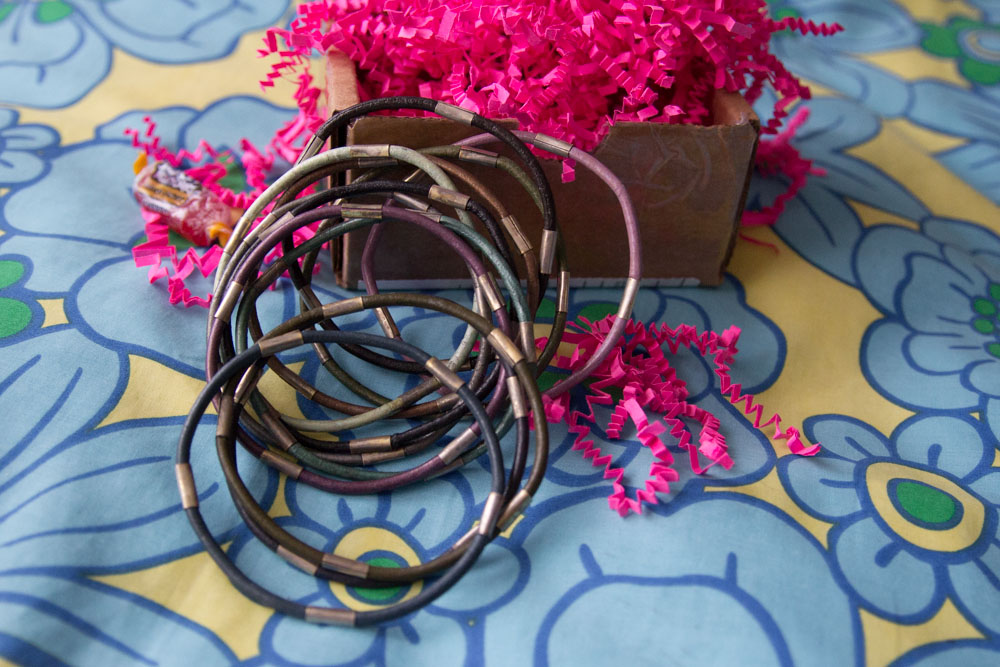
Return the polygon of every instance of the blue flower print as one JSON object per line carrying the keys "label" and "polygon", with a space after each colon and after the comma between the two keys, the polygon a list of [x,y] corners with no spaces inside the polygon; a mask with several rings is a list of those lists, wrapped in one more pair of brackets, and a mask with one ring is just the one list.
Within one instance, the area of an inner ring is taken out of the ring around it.
{"label": "blue flower print", "polygon": [[979,408],[980,402],[1000,396],[1000,253],[1000,238],[987,229],[968,223],[930,218],[924,221],[919,232],[900,227],[884,225],[869,228],[858,245],[854,262],[859,282],[867,297],[885,316],[869,326],[862,343],[861,358],[863,370],[874,387],[891,400],[909,407],[967,411]]}
{"label": "blue flower print", "polygon": [[[857,611],[830,571],[827,553],[802,528],[769,505],[723,492],[682,507],[668,517],[655,516],[656,526],[647,521],[624,521],[607,510],[602,498],[567,505],[560,497],[549,502],[550,508],[531,506],[545,517],[529,526],[529,516],[515,528],[511,540],[531,554],[543,553],[545,558],[531,558],[530,599],[518,598],[495,614],[486,630],[485,655],[504,655],[511,664],[558,665],[583,664],[616,664],[642,646],[642,655],[656,664],[861,664],[862,640]],[[823,619],[822,633],[784,633],[804,616]]]}
{"label": "blue flower print", "polygon": [[[205,629],[151,601],[89,578],[88,575],[114,574],[151,566],[197,552],[201,547],[181,509],[174,479],[172,448],[180,428],[180,418],[150,424],[118,423],[47,446],[45,441],[32,442],[33,447],[16,446],[0,460],[0,656],[19,664],[232,664],[234,656],[220,640]],[[213,426],[205,423],[199,430],[195,451],[193,461],[202,511],[221,539],[231,539],[242,527],[215,460]],[[273,500],[278,477],[258,466],[246,481],[266,505]],[[254,469],[246,455],[241,455],[245,468]],[[85,388],[94,391],[100,388],[92,379]],[[163,651],[163,641],[169,642],[170,652]]]}
{"label": "blue flower print", "polygon": [[[809,117],[796,133],[794,143],[804,157],[826,172],[823,176],[812,176],[796,197],[789,201],[774,227],[775,232],[799,254],[825,272],[850,285],[857,285],[852,262],[854,250],[865,229],[848,200],[865,204],[911,220],[919,220],[929,215],[928,208],[901,184],[876,167],[852,154],[852,149],[869,141],[881,131],[881,120],[875,113],[849,101],[834,97],[812,99],[808,104]],[[762,177],[757,175],[751,182],[748,200],[754,207],[768,204],[788,188],[784,177]],[[762,114],[774,105],[774,97],[766,94],[754,107]]]}
{"label": "blue flower print", "polygon": [[830,548],[846,589],[866,608],[883,617],[902,623],[919,623],[936,613],[948,596],[973,624],[985,633],[1000,634],[996,603],[1000,592],[1000,536],[997,531],[1000,500],[1000,470],[992,468],[996,441],[980,421],[950,416],[916,416],[902,423],[889,438],[851,417],[830,415],[809,419],[805,432],[824,441],[825,451],[808,465],[787,458],[779,462],[780,477],[793,499],[809,513],[834,524],[829,534]]}
{"label": "blue flower print", "polygon": [[[0,341],[0,414],[4,415],[4,442],[0,452],[0,656],[21,663],[82,661],[97,664],[146,663],[175,660],[177,664],[231,664],[235,659],[227,647],[205,629],[147,599],[90,579],[89,575],[116,574],[154,566],[201,550],[180,507],[173,475],[173,453],[181,417],[127,419],[100,424],[127,399],[133,356],[154,360],[174,371],[197,377],[202,374],[203,319],[186,321],[182,310],[169,307],[131,263],[130,248],[143,232],[129,188],[136,151],[121,133],[124,126],[141,127],[142,111],[101,127],[93,140],[65,147],[48,146],[55,133],[29,131],[26,137],[46,153],[43,167],[14,153],[20,164],[35,165],[36,173],[0,200],[0,270],[4,299],[29,304],[30,323]],[[242,133],[261,146],[289,112],[250,98],[231,98],[200,112],[178,108],[152,112],[166,144],[194,147],[202,137],[212,141],[234,130],[230,114],[249,119]],[[195,472],[208,522],[222,539],[233,540],[240,524],[209,446],[196,448]],[[253,491],[267,507],[274,498],[277,475],[246,463]],[[286,293],[278,291],[264,297],[277,302],[279,314],[294,306]],[[19,126],[8,124],[2,136],[20,151]],[[156,634],[164,627],[175,650],[165,657]],[[112,283],[106,280],[110,271],[128,271]],[[59,185],[70,181],[81,185],[71,193]]]}
{"label": "blue flower print", "polygon": [[18,113],[11,109],[0,108],[0,187],[23,183],[36,179],[43,173],[46,167],[46,161],[43,156],[45,150],[58,143],[58,134],[47,126],[35,124],[18,124]]}
{"label": "blue flower print", "polygon": [[798,16],[817,22],[839,22],[846,30],[830,36],[805,36],[790,30],[774,34],[770,49],[795,74],[862,102],[868,107],[883,115],[898,115],[906,98],[906,84],[897,77],[855,57],[861,54],[899,49],[918,44],[922,33],[906,11],[894,2],[871,3],[864,0],[794,0],[790,2],[769,2],[769,11],[772,17]]}
{"label": "blue flower print", "polygon": [[[421,611],[372,631],[312,625],[280,614],[272,615],[260,637],[260,654],[251,664],[340,665],[370,663],[392,665],[422,664],[460,665],[481,651],[482,627],[488,623],[489,614],[518,594],[528,577],[527,555],[500,538],[487,547],[474,567],[454,587]],[[427,483],[377,496],[343,497],[339,500],[302,484],[287,484],[285,496],[291,515],[277,519],[279,524],[298,538],[322,550],[388,567],[418,564],[442,552],[474,524],[482,508],[480,491],[488,486],[488,474],[474,466]],[[229,552],[236,564],[258,583],[302,603],[364,610],[377,608],[414,596],[422,584],[387,589],[350,588],[312,577],[290,566],[252,537],[236,540]],[[467,653],[454,649],[465,645]]]}
{"label": "blue flower print", "polygon": [[[838,20],[846,30],[830,37],[805,37],[793,32],[778,33],[771,40],[772,51],[792,72],[811,82],[819,83],[885,118],[903,117],[935,132],[965,140],[960,145],[935,154],[936,159],[995,202],[1000,203],[1000,181],[994,176],[1000,163],[1000,145],[996,138],[996,100],[999,93],[997,84],[985,85],[990,79],[975,76],[969,85],[956,85],[929,77],[912,82],[867,61],[864,54],[909,48],[918,51],[941,27],[919,24],[895,2],[870,3],[862,0],[815,0],[816,1],[770,2],[772,16],[801,15],[803,18],[821,21]],[[977,2],[982,12],[983,31],[965,31],[961,37],[975,40],[973,56],[993,67],[998,59],[995,3]],[[959,47],[950,57],[961,56]]]}
{"label": "blue flower print", "polygon": [[82,0],[7,0],[0,4],[0,102],[46,108],[64,107],[80,99],[107,75],[111,67],[113,49],[118,48],[140,58],[161,63],[187,63],[218,58],[232,52],[239,37],[245,32],[272,24],[280,17],[288,4],[287,0],[174,0],[152,3],[141,0],[117,0],[109,2],[94,2]]}
{"label": "blue flower print", "polygon": [[[94,140],[63,147],[53,152],[46,175],[14,191],[0,201],[0,224],[6,233],[0,237],[0,254],[28,258],[34,269],[23,281],[23,287],[41,296],[65,298],[65,312],[74,325],[85,327],[93,339],[108,347],[128,347],[129,351],[154,359],[196,377],[202,375],[204,342],[203,311],[173,307],[167,301],[162,283],[148,284],[145,269],[134,267],[130,248],[145,238],[138,206],[130,194],[132,168],[137,151],[123,134],[125,127],[142,128],[144,115],[152,116],[165,146],[195,148],[202,138],[219,147],[238,147],[239,138],[246,135],[256,146],[264,147],[275,129],[289,117],[290,112],[254,98],[235,97],[222,100],[201,111],[178,107],[152,111],[134,111],[98,128]],[[262,301],[272,305],[288,298],[282,290],[265,294]],[[208,293],[210,286],[208,279],[190,283],[192,290]],[[67,191],[65,182],[76,182],[81,186]],[[277,305],[277,313],[284,313],[284,305]],[[231,118],[246,119],[237,125]]]}

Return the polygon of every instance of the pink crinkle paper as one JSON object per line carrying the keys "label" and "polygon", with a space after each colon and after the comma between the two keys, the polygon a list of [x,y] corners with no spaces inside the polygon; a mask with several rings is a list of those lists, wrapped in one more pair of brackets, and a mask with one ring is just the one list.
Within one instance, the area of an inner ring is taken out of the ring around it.
{"label": "pink crinkle paper", "polygon": [[[596,467],[603,467],[605,479],[613,480],[608,506],[623,517],[632,512],[641,513],[643,504],[658,504],[658,494],[670,492],[670,482],[679,480],[664,434],[686,453],[693,472],[700,475],[716,464],[729,469],[733,464],[717,417],[690,402],[685,382],[679,378],[668,358],[684,346],[712,360],[722,396],[752,419],[753,427],[761,429],[774,425],[774,440],[784,440],[791,453],[806,456],[816,455],[820,449],[819,444],[805,445],[797,428],[783,426],[778,413],[766,418],[763,406],[731,379],[731,366],[736,354],[740,328],[731,326],[720,334],[712,331],[700,332],[692,326],[648,325],[630,319],[614,352],[592,373],[585,397],[586,411],[571,409],[571,396],[565,394],[555,399],[545,398],[546,419],[551,423],[565,422],[575,438],[572,446]],[[637,490],[634,498],[628,496],[623,481],[625,470],[613,465],[613,456],[602,453],[590,436],[593,424],[598,422],[595,406],[612,406],[612,413],[603,427],[608,438],[618,440],[627,422],[634,424],[638,441],[652,452],[653,458],[645,485]],[[563,341],[574,345],[573,354],[554,359],[555,366],[570,371],[583,365],[608,335],[614,315],[596,322],[583,318],[563,335]],[[691,433],[682,419],[693,420],[699,424],[698,443],[692,442]]]}
{"label": "pink crinkle paper", "polygon": [[[788,143],[798,122],[779,132],[795,101],[810,98],[809,90],[768,51],[771,35],[784,30],[823,36],[843,28],[790,17],[776,21],[768,17],[764,0],[679,0],[652,2],[613,0],[527,0],[462,2],[439,0],[319,0],[300,4],[288,29],[268,29],[260,56],[275,58],[260,85],[267,88],[278,78],[294,80],[297,115],[282,126],[262,150],[243,140],[239,158],[250,189],[236,193],[218,182],[226,172],[218,153],[203,141],[195,152],[173,152],[160,145],[150,119],[144,132],[128,129],[134,145],[153,157],[180,166],[228,205],[243,209],[267,186],[264,177],[276,156],[293,163],[328,113],[308,68],[311,57],[338,49],[356,62],[361,99],[400,95],[416,95],[444,100],[491,117],[517,118],[524,127],[569,141],[587,150],[597,147],[613,122],[626,121],[702,124],[711,123],[711,97],[717,89],[741,93],[752,103],[768,85],[777,97],[771,118],[761,130],[775,139],[761,141],[757,164],[766,173],[784,173],[790,188],[769,207],[744,213],[745,225],[772,224],[809,173],[819,173]],[[180,262],[157,222],[147,222],[150,240],[135,252],[137,265],[150,267],[150,281],[168,278],[171,302],[205,306],[208,300],[191,295],[184,285],[185,272],[214,266],[212,250],[186,253]],[[563,180],[573,179],[572,164],[564,164]]]}
{"label": "pink crinkle paper", "polygon": [[772,33],[790,29],[804,34],[827,35],[843,29],[838,25],[826,25],[791,17],[776,21],[768,17],[764,0],[675,0],[671,1],[575,0],[446,1],[442,0],[320,0],[301,4],[289,28],[269,30],[261,56],[278,56],[262,83],[265,88],[281,77],[298,80],[299,128],[309,134],[323,119],[307,64],[310,56],[336,48],[356,63],[361,99],[413,94],[448,101],[486,116],[518,119],[524,127],[572,142],[588,151],[596,147],[615,121],[710,124],[711,97],[716,89],[742,93],[753,103],[767,84],[778,94],[773,114],[762,130],[775,135],[794,101],[809,98],[809,90],[768,51]]}
{"label": "pink crinkle paper", "polygon": [[[267,186],[266,173],[273,165],[276,154],[293,163],[299,152],[288,147],[283,132],[279,130],[263,153],[245,138],[241,141],[240,167],[249,189],[243,192],[235,192],[219,182],[227,173],[226,165],[236,160],[232,155],[224,154],[202,140],[194,151],[182,149],[172,150],[161,144],[153,118],[148,116],[143,119],[146,129],[126,128],[124,134],[132,139],[132,145],[154,160],[161,160],[184,170],[228,206],[245,210]],[[196,267],[207,278],[217,267],[223,249],[216,245],[198,249],[191,247],[178,259],[178,248],[170,241],[168,227],[159,214],[143,209],[142,213],[147,240],[133,248],[133,260],[137,267],[149,266],[148,279],[151,284],[166,278],[168,301],[174,305],[210,307],[211,295],[195,296],[185,282]],[[298,244],[312,237],[319,222],[293,232],[293,238]],[[277,248],[265,258],[270,261],[281,255],[281,249]],[[269,206],[253,224],[257,224],[270,211]],[[306,188],[300,196],[311,193],[314,188]]]}

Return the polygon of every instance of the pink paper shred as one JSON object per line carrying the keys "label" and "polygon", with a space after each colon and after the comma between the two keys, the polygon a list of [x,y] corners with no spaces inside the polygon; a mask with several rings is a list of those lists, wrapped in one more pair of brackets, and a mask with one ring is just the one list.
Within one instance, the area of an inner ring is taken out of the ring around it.
{"label": "pink paper shred", "polygon": [[789,181],[788,188],[776,197],[773,203],[762,209],[754,211],[748,210],[744,211],[741,224],[746,227],[774,224],[778,217],[784,210],[785,204],[789,201],[805,186],[808,175],[825,175],[827,171],[813,165],[812,161],[806,159],[789,143],[794,134],[809,117],[809,108],[800,108],[790,120],[786,129],[778,133],[774,139],[760,142],[756,158],[756,166],[759,172],[765,176],[784,174]]}
{"label": "pink paper shred", "polygon": [[[799,18],[769,19],[764,0],[680,0],[653,2],[618,0],[504,0],[319,0],[301,4],[289,29],[269,29],[260,56],[277,56],[260,85],[269,88],[278,77],[296,80],[300,135],[292,143],[300,143],[323,119],[326,111],[318,106],[320,95],[308,71],[308,61],[315,53],[338,49],[357,64],[361,99],[400,95],[417,95],[445,100],[487,116],[517,118],[524,127],[569,141],[589,151],[597,146],[615,121],[711,124],[711,97],[717,89],[743,93],[752,104],[767,84],[778,94],[772,117],[762,128],[764,135],[777,134],[793,103],[810,97],[809,90],[768,51],[772,33],[787,30],[825,37],[843,29],[839,24],[819,24]],[[781,207],[775,205],[750,217],[753,225],[775,220]],[[572,178],[572,166],[564,169],[564,181]]]}
{"label": "pink paper shred", "polygon": [[[172,151],[162,145],[149,118],[145,131],[126,129],[134,144],[151,157],[181,166],[230,206],[244,209],[266,186],[265,176],[277,156],[293,163],[329,111],[320,105],[322,94],[309,72],[309,58],[336,48],[356,62],[361,99],[397,95],[418,95],[448,101],[488,116],[517,118],[523,126],[593,150],[616,121],[711,124],[711,98],[715,90],[740,91],[752,104],[769,85],[778,95],[771,119],[761,128],[765,136],[757,153],[757,166],[766,173],[783,172],[790,180],[789,190],[764,210],[744,212],[744,225],[773,224],[787,202],[816,170],[787,142],[799,123],[793,121],[786,132],[778,133],[794,102],[811,97],[808,89],[768,51],[771,34],[785,29],[822,37],[843,30],[839,24],[819,24],[799,18],[769,19],[763,0],[706,0],[646,2],[635,0],[468,1],[422,0],[319,0],[300,4],[289,29],[268,29],[259,56],[275,58],[260,85],[266,89],[279,77],[296,81],[297,116],[280,127],[263,151],[242,139],[240,159],[250,190],[236,193],[218,183],[226,172],[219,152],[203,141],[195,151]],[[151,281],[164,277],[160,267],[166,257],[176,262],[176,249],[156,233],[136,253],[137,266],[152,265]],[[170,302],[206,306],[208,300],[191,296],[177,267],[173,267]],[[178,267],[211,265],[211,251],[187,252]],[[573,180],[573,164],[564,163],[562,181]]]}
{"label": "pink paper shred", "polygon": [[[663,349],[674,355],[682,345],[712,359],[722,395],[732,404],[740,407],[758,429],[774,425],[774,440],[784,440],[792,453],[807,456],[818,454],[819,444],[804,445],[799,431],[793,427],[783,427],[778,413],[765,418],[764,408],[752,395],[743,393],[741,384],[733,382],[730,373],[740,329],[734,326],[721,333],[701,332],[684,323],[673,329],[666,325],[648,325],[630,320],[616,350],[591,374],[585,412],[570,409],[570,395],[545,400],[546,419],[551,423],[566,422],[570,432],[576,435],[572,448],[578,451],[596,467],[604,467],[604,478],[613,480],[609,507],[624,517],[630,512],[641,513],[643,503],[658,504],[658,493],[669,493],[671,482],[678,480],[671,453],[661,436],[667,433],[688,455],[689,463],[696,474],[703,474],[716,463],[728,469],[733,465],[724,437],[719,431],[720,421],[711,413],[688,402],[687,386],[677,375]],[[635,498],[628,497],[623,483],[624,469],[612,466],[612,455],[603,454],[588,435],[597,419],[594,408],[598,405],[614,406],[604,429],[609,438],[618,440],[627,420],[635,425],[639,442],[650,449],[654,458],[644,487],[637,490]],[[575,346],[572,356],[557,356],[554,366],[570,371],[583,365],[607,336],[615,317],[609,316],[593,324],[584,318],[564,334],[563,340]],[[696,445],[682,418],[696,420],[701,426]],[[622,399],[615,400],[609,391],[612,387],[622,392]]]}
{"label": "pink paper shred", "polygon": [[[266,173],[273,165],[276,154],[293,163],[303,148],[292,148],[290,136],[299,136],[299,128],[295,121],[287,124],[275,134],[265,151],[261,151],[245,138],[241,142],[240,162],[249,190],[235,193],[218,182],[227,172],[224,162],[234,159],[201,140],[195,151],[181,149],[174,151],[162,145],[152,118],[147,116],[143,119],[146,126],[144,130],[128,128],[123,133],[132,139],[133,146],[144,152],[150,159],[165,161],[175,167],[187,166],[185,171],[229,206],[238,209],[246,209],[267,186]],[[133,248],[133,259],[137,267],[149,266],[148,277],[151,284],[166,277],[168,297],[170,304],[209,307],[211,294],[201,297],[193,295],[184,281],[196,268],[207,278],[217,267],[222,250],[217,244],[201,250],[190,247],[178,261],[177,248],[169,241],[168,228],[157,213],[142,210],[147,240]],[[292,233],[297,245],[312,237],[319,222]],[[282,253],[279,246],[265,260],[272,261]],[[255,226],[268,212],[269,206],[254,223]],[[313,192],[314,188],[307,188],[300,196]]]}

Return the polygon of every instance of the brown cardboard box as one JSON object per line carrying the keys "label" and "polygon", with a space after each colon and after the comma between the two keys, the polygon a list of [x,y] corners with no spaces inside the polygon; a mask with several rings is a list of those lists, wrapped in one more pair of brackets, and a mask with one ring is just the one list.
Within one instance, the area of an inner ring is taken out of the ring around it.
{"label": "brown cardboard box", "polygon": [[[636,207],[643,246],[643,285],[717,285],[731,253],[744,204],[759,133],[759,121],[741,95],[717,94],[712,108],[714,125],[702,126],[628,122],[617,123],[593,154],[624,181]],[[561,183],[561,164],[555,160],[541,161],[554,191],[559,226],[565,238],[572,284],[590,286],[622,284],[627,267],[627,243],[619,205],[609,189],[586,170],[578,167],[573,183]],[[469,285],[467,269],[451,251],[425,237],[425,233],[397,222],[388,226],[376,254],[376,272],[383,287],[441,287]],[[355,121],[346,138],[350,144],[391,143],[417,148],[451,143],[479,131],[438,118],[369,116]],[[512,179],[491,169],[463,165],[485,181],[509,207],[536,245],[541,237],[541,218],[526,192]],[[353,64],[341,54],[332,54],[327,61],[327,93],[331,108],[346,108],[357,101]],[[339,284],[356,289],[361,283],[360,260],[367,231],[352,232],[332,251]],[[495,143],[488,148],[503,152]]]}

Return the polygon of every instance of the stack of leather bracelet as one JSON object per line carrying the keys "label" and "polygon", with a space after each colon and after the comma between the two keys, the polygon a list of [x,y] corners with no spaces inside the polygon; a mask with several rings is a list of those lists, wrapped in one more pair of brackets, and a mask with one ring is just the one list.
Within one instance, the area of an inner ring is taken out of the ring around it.
{"label": "stack of leather bracelet", "polygon": [[[183,506],[203,546],[239,590],[256,602],[309,621],[362,626],[380,623],[412,612],[441,595],[471,567],[482,550],[524,510],[545,475],[548,437],[537,378],[554,356],[567,321],[569,274],[549,185],[529,145],[594,171],[614,190],[621,204],[630,251],[624,294],[611,332],[588,363],[544,392],[555,397],[579,383],[606,357],[624,330],[640,283],[640,249],[636,218],[623,184],[595,158],[564,142],[539,134],[513,131],[458,107],[420,97],[374,99],[335,114],[320,128],[295,165],[264,191],[239,220],[218,265],[207,329],[206,384],[186,420],[178,447],[176,470]],[[487,456],[492,483],[478,520],[451,548],[429,561],[410,567],[383,567],[322,552],[285,531],[258,504],[241,479],[236,462],[236,442],[256,458],[298,482],[335,494],[372,494],[418,483]],[[190,456],[197,424],[213,402],[218,412],[217,454],[235,506],[254,536],[288,562],[318,577],[352,586],[381,587],[424,581],[418,594],[381,609],[362,611],[301,605],[268,591],[241,572],[221,548],[200,514]],[[461,256],[475,284],[473,310],[436,295],[378,292],[374,252],[384,224],[415,224]],[[459,144],[417,151],[394,145],[335,146],[321,151],[356,118],[373,112],[402,109],[422,110],[484,131]],[[367,295],[322,304],[310,283],[322,245],[348,232],[370,229],[362,263]],[[402,339],[390,309],[397,306],[417,307],[453,317],[467,325],[466,333],[448,361],[438,359]],[[528,190],[544,223],[541,242],[537,249],[515,219],[483,183],[461,166],[463,162],[492,167],[512,176]],[[267,368],[302,396],[341,416],[337,419],[313,420],[281,413],[256,386]],[[326,372],[358,397],[357,404],[326,394],[280,361],[278,352],[311,345]],[[286,272],[298,292],[302,312],[267,332],[261,330],[257,299]],[[392,373],[417,374],[424,379],[395,398],[380,396],[340,364],[347,353]],[[558,296],[552,329],[540,351],[535,348],[534,317],[553,276]],[[348,332],[337,327],[337,318],[373,309],[383,334]],[[350,183],[302,195],[309,187],[349,169],[362,174]],[[347,438],[354,429],[384,422],[397,424],[386,436]],[[499,440],[514,431],[512,462],[506,468]],[[518,161],[478,148],[493,141],[507,145]],[[314,237],[295,245],[292,231],[319,222]],[[508,239],[512,241],[524,267],[523,290]],[[412,465],[383,470],[379,463],[412,460]],[[282,256],[268,264],[265,260],[280,246]],[[476,231],[473,218],[486,230],[486,237]],[[400,166],[411,172],[400,179]]]}

